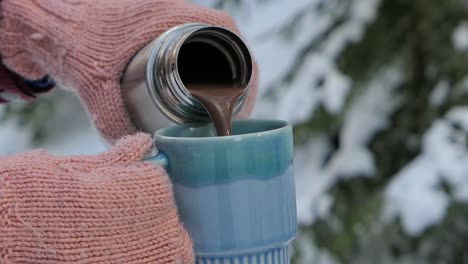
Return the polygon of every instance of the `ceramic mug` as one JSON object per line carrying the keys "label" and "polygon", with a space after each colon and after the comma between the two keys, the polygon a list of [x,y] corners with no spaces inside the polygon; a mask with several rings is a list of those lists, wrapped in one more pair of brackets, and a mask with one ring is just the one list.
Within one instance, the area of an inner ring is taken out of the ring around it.
{"label": "ceramic mug", "polygon": [[287,122],[278,120],[238,120],[233,122],[233,136],[217,137],[216,132],[212,125],[195,126],[191,125],[177,125],[159,130],[155,134],[155,143],[160,154],[147,160],[165,166],[173,184],[174,193],[181,221],[193,240],[197,264],[286,264],[290,263],[290,243],[295,236],[297,227],[296,216],[295,191],[293,168],[293,151],[292,128]]}

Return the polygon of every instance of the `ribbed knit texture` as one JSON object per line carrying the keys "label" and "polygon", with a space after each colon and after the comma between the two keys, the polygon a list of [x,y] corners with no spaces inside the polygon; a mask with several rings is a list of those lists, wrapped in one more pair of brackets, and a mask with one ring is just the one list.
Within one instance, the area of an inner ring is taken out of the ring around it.
{"label": "ribbed knit texture", "polygon": [[[224,13],[196,6],[180,0],[3,0],[1,4],[2,10],[2,19],[0,23],[0,52],[6,65],[12,70],[29,79],[37,79],[49,73],[61,87],[71,88],[84,103],[94,124],[105,138],[111,143],[125,135],[134,133],[135,129],[126,112],[120,92],[119,80],[127,63],[136,52],[169,28],[183,23],[198,22],[221,26],[237,31],[235,24],[229,16]],[[251,112],[256,92],[256,84],[245,107],[239,116],[245,117]]]}
{"label": "ribbed knit texture", "polygon": [[179,222],[169,179],[161,167],[139,161],[151,147],[150,135],[138,134],[123,139],[109,152],[97,156],[55,157],[43,151],[36,151],[0,159],[0,264],[25,263],[44,264],[51,263],[156,263],[193,264],[193,254],[190,239]]}

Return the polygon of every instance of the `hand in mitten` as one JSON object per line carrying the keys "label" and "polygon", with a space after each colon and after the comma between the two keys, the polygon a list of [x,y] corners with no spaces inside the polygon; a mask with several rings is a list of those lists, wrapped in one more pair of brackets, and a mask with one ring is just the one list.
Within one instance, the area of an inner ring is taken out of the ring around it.
{"label": "hand in mitten", "polygon": [[179,222],[168,176],[161,167],[140,161],[151,147],[152,142],[148,134],[138,134],[120,140],[113,149],[100,155],[91,156],[55,157],[43,151],[37,151],[0,159],[0,263],[161,263],[188,264],[193,262],[193,253],[188,235]]}
{"label": "hand in mitten", "polygon": [[[183,23],[198,22],[220,26],[236,31],[237,29],[232,19],[224,13],[196,6],[181,0],[54,0],[3,0],[1,4],[2,16],[0,23],[0,52],[6,65],[15,72],[29,79],[38,79],[48,73],[56,80],[59,86],[71,88],[84,103],[96,127],[109,142],[113,142],[124,135],[133,134],[135,130],[127,114],[121,97],[119,81],[126,65],[136,52],[169,28]],[[239,116],[246,117],[252,109],[256,93],[255,80],[248,99]]]}

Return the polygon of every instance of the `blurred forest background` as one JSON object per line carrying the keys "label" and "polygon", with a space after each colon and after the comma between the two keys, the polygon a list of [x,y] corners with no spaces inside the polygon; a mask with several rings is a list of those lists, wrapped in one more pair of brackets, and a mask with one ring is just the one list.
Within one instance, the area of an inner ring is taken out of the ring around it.
{"label": "blurred forest background", "polygon": [[[254,115],[258,117],[287,119],[294,124],[296,151],[295,164],[297,187],[298,214],[301,226],[294,247],[294,264],[370,263],[468,263],[468,105],[468,1],[462,0],[193,0],[197,3],[226,10],[235,17],[260,66],[260,92]],[[31,104],[16,103],[0,107],[0,156],[34,148],[45,148],[56,154],[96,153],[107,148],[91,125],[76,98],[64,92],[56,91]]]}

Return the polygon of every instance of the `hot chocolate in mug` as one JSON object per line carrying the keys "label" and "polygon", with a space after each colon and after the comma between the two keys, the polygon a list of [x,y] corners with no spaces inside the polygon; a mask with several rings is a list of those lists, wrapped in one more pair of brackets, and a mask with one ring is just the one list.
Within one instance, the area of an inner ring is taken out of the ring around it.
{"label": "hot chocolate in mug", "polygon": [[293,149],[292,128],[287,122],[278,120],[237,120],[233,122],[233,136],[216,137],[216,131],[211,124],[199,125],[182,124],[161,129],[155,133],[155,143],[159,154],[146,160],[164,165],[172,181],[175,198],[181,220],[193,240],[197,264],[286,264],[290,263],[290,244],[295,236],[297,228],[294,178],[293,169]]}

